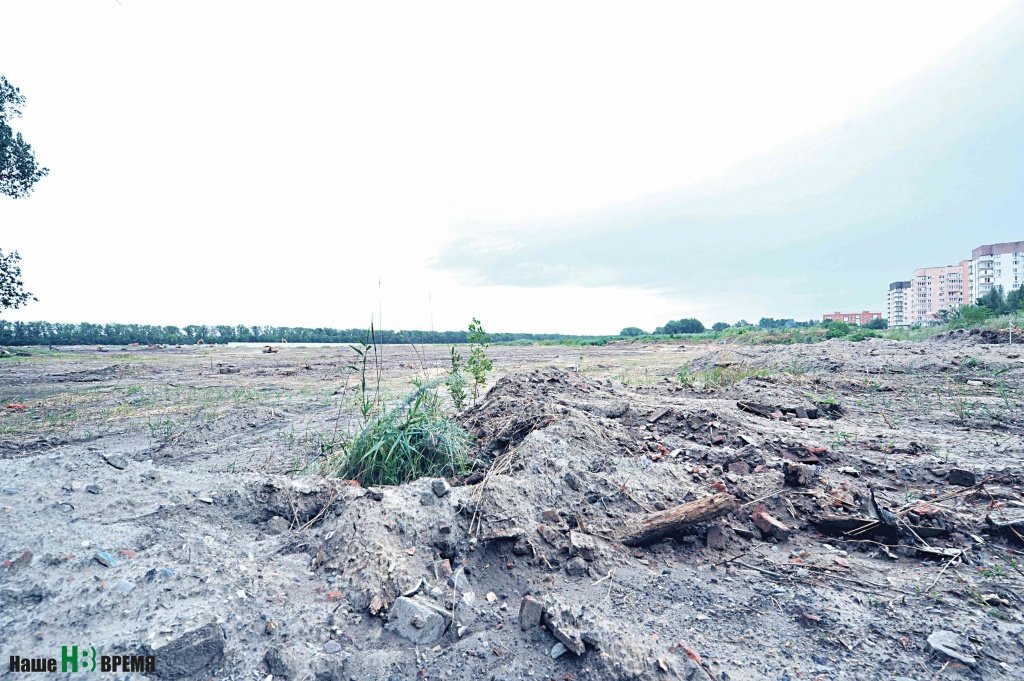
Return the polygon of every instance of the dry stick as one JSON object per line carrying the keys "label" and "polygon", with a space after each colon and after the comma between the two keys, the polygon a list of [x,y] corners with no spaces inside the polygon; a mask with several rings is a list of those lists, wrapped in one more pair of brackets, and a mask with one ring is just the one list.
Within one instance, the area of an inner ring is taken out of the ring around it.
{"label": "dry stick", "polygon": [[993,476],[977,483],[972,487],[946,494],[931,500],[917,500],[906,504],[896,511],[895,515],[901,516],[907,514],[921,503],[935,505],[940,502],[945,501],[969,494],[981,490],[985,484],[994,480]]}
{"label": "dry stick", "polygon": [[712,565],[712,567],[718,567],[724,564],[729,563],[748,554],[750,550],[748,550],[734,556],[718,562]]}
{"label": "dry stick", "polygon": [[932,678],[932,681],[934,681],[940,677],[949,665],[950,663],[948,660],[940,669]]}
{"label": "dry stick", "polygon": [[[473,494],[473,499],[475,507],[474,512],[469,525],[469,532],[471,535],[481,530],[483,519],[480,509],[481,503],[488,484],[493,476],[501,474],[506,471],[511,469],[511,464],[516,448],[510,445],[508,449],[502,455],[495,459],[487,473]],[[474,531],[474,522],[477,528]]]}
{"label": "dry stick", "polygon": [[937,583],[942,576],[946,569],[950,567],[953,563],[961,558],[962,553],[951,558],[946,563],[940,571],[933,582],[929,586],[925,591],[926,593],[931,591]]}
{"label": "dry stick", "polygon": [[321,519],[332,505],[336,501],[340,495],[340,490],[336,487],[332,485],[331,493],[326,503],[316,515],[299,528],[300,531],[308,529]]}
{"label": "dry stick", "polygon": [[783,487],[775,491],[740,505],[738,508],[744,508],[762,501],[775,496],[781,493],[793,491],[787,488]]}

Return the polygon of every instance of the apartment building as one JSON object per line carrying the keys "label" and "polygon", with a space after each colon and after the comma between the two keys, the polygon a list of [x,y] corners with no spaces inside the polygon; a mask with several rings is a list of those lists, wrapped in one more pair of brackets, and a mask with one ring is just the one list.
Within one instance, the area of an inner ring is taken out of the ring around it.
{"label": "apartment building", "polygon": [[931,323],[939,319],[940,313],[956,309],[971,299],[971,280],[972,260],[965,260],[955,265],[920,268],[914,271],[911,283],[909,324]]}
{"label": "apartment building", "polygon": [[920,268],[914,271],[912,280],[890,283],[886,300],[887,318],[891,327],[933,323],[938,320],[944,311],[951,311],[963,305],[975,304],[978,299],[996,287],[1001,287],[1005,294],[1024,285],[1024,240],[979,246],[972,251],[971,258],[955,265]]}
{"label": "apartment building", "polygon": [[973,303],[996,287],[1002,287],[1004,294],[1024,285],[1024,241],[1015,241],[981,246],[972,250],[970,266],[969,302]]}
{"label": "apartment building", "polygon": [[881,319],[883,313],[864,311],[859,313],[843,313],[837,312],[829,314],[823,314],[822,321],[842,321],[854,325],[864,325],[874,319]]}
{"label": "apartment building", "polygon": [[913,282],[909,281],[899,281],[890,283],[887,298],[886,311],[889,327],[905,327],[910,325],[911,286]]}

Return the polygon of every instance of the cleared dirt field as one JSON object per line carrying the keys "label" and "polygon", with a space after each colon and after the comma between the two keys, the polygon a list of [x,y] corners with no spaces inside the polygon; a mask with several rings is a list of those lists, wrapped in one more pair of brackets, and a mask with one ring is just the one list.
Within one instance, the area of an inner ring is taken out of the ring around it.
{"label": "cleared dirt field", "polygon": [[[493,347],[494,389],[459,418],[475,438],[481,469],[467,480],[422,480],[400,487],[375,489],[298,473],[354,426],[352,351],[345,347],[244,347],[27,349],[29,355],[0,361],[0,654],[59,658],[61,645],[93,645],[103,654],[154,654],[160,678],[446,679],[705,679],[1020,678],[1024,673],[1022,622],[1024,575],[1024,364],[1021,344],[986,344],[967,336],[914,343],[875,340],[794,346],[629,344],[592,347]],[[437,376],[448,363],[447,347],[382,347],[382,388],[394,400],[407,393],[413,379]],[[651,543],[624,542],[632,528],[664,511],[716,495],[729,501],[724,512]]]}

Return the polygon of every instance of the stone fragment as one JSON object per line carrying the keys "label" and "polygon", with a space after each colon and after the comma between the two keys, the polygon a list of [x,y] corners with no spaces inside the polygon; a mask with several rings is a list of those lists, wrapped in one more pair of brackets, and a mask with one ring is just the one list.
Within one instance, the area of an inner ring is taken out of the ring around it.
{"label": "stone fragment", "polygon": [[727,468],[728,472],[737,475],[748,475],[750,472],[750,467],[748,463],[744,461],[736,461],[728,464]]}
{"label": "stone fragment", "polygon": [[579,629],[565,621],[562,617],[553,615],[550,611],[545,618],[545,623],[556,639],[565,645],[567,649],[578,656],[583,654],[586,650],[582,635]]}
{"label": "stone fragment", "polygon": [[265,533],[272,535],[276,535],[281,534],[290,530],[291,526],[290,522],[282,516],[275,515],[265,523]]}
{"label": "stone fragment", "polygon": [[579,631],[572,627],[564,626],[556,624],[549,624],[553,634],[569,651],[578,656],[583,654],[586,649]]}
{"label": "stone fragment", "polygon": [[336,654],[342,652],[342,647],[340,643],[336,640],[328,640],[324,646],[324,652],[330,654]]}
{"label": "stone fragment", "polygon": [[443,479],[438,479],[431,482],[431,489],[437,498],[443,498],[449,494],[450,488],[447,482]]}
{"label": "stone fragment", "polygon": [[441,559],[434,561],[433,566],[434,575],[436,579],[447,581],[451,576],[453,571],[449,559]]}
{"label": "stone fragment", "polygon": [[815,478],[815,468],[809,465],[785,460],[783,466],[784,481],[786,485],[796,487],[802,487],[812,484]]}
{"label": "stone fragment", "polygon": [[460,566],[453,571],[447,580],[448,586],[464,591],[468,589],[470,585],[467,577],[466,577],[464,568]]}
{"label": "stone fragment", "polygon": [[629,403],[625,401],[620,401],[611,404],[604,412],[604,416],[608,418],[619,418],[625,415],[629,408]]}
{"label": "stone fragment", "polygon": [[264,664],[271,675],[276,679],[281,679],[284,681],[291,681],[295,675],[295,666],[285,652],[279,647],[269,648],[263,659]]}
{"label": "stone fragment", "polygon": [[415,644],[422,645],[432,644],[439,640],[443,635],[447,626],[447,618],[439,608],[417,597],[399,597],[394,603],[389,613],[386,628]]}
{"label": "stone fragment", "polygon": [[727,539],[723,527],[716,523],[709,526],[706,539],[706,544],[708,548],[715,550],[725,550],[727,543]]}
{"label": "stone fragment", "polygon": [[963,637],[951,631],[938,629],[933,631],[928,637],[927,641],[929,650],[940,654],[974,668],[977,663],[976,659],[966,649],[967,642]]}
{"label": "stone fragment", "polygon": [[103,550],[98,550],[94,555],[94,559],[102,565],[106,567],[115,567],[119,562],[109,553]]}
{"label": "stone fragment", "polygon": [[568,652],[568,648],[561,642],[556,642],[550,651],[550,655],[553,659],[557,659],[563,655]]}
{"label": "stone fragment", "polygon": [[185,633],[163,646],[152,651],[157,660],[155,676],[170,680],[211,677],[223,662],[225,639],[221,627],[213,622],[198,629]]}
{"label": "stone fragment", "polygon": [[953,468],[948,471],[946,478],[947,482],[952,485],[966,487],[971,487],[975,485],[977,481],[977,475],[972,471],[959,468]]}
{"label": "stone fragment", "polygon": [[599,551],[599,543],[590,535],[576,531],[569,531],[569,537],[570,545],[575,553],[587,561],[591,561],[595,560]]}
{"label": "stone fragment", "polygon": [[14,572],[29,566],[33,559],[33,553],[29,550],[25,550],[15,559],[3,562],[2,566]]}
{"label": "stone fragment", "polygon": [[134,590],[136,585],[132,582],[126,579],[119,579],[114,584],[112,588],[115,591],[121,594],[127,594]]}
{"label": "stone fragment", "polygon": [[537,599],[530,595],[523,597],[519,613],[519,622],[521,630],[527,630],[539,626],[544,612],[544,605]]}
{"label": "stone fragment", "polygon": [[579,577],[587,574],[588,569],[586,561],[582,557],[578,556],[573,558],[566,563],[566,571],[569,576]]}

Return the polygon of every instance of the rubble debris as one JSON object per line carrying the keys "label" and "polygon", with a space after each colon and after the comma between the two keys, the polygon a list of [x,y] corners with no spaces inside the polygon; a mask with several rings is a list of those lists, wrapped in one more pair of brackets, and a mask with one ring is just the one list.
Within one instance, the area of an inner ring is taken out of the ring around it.
{"label": "rubble debris", "polygon": [[587,562],[582,557],[578,556],[577,557],[570,559],[566,564],[565,568],[568,575],[578,577],[587,574],[588,569]]}
{"label": "rubble debris", "polygon": [[107,453],[105,452],[101,454],[102,459],[109,465],[114,468],[120,470],[125,470],[128,465],[128,460],[124,457],[118,454]]}
{"label": "rubble debris", "polygon": [[951,485],[965,487],[973,487],[977,482],[977,477],[975,473],[969,470],[958,468],[951,468],[946,475],[946,481]]}
{"label": "rubble debris", "polygon": [[726,549],[727,545],[727,538],[723,526],[719,523],[714,523],[709,525],[706,540],[706,546],[711,549],[721,551]]}
{"label": "rubble debris", "polygon": [[560,617],[550,611],[546,611],[544,618],[545,623],[557,640],[561,642],[570,652],[577,656],[584,654],[586,649],[581,633],[578,628],[566,622]]}
{"label": "rubble debris", "polygon": [[460,591],[465,591],[469,589],[469,582],[463,566],[459,566],[453,570],[447,581],[447,585]]}
{"label": "rubble debris", "polygon": [[569,542],[573,552],[580,556],[587,561],[591,561],[595,560],[599,551],[599,545],[596,539],[591,536],[572,529],[569,533]]}
{"label": "rubble debris", "polygon": [[928,649],[948,658],[972,667],[977,665],[977,659],[967,651],[967,642],[964,637],[948,630],[936,629],[927,638]]}
{"label": "rubble debris", "polygon": [[751,402],[737,401],[736,406],[742,411],[746,412],[768,419],[777,420],[781,419],[783,415],[782,411],[775,407]]}
{"label": "rubble debris", "polygon": [[443,479],[436,479],[431,482],[431,489],[434,495],[439,498],[443,498],[449,494],[450,488],[447,482]]}
{"label": "rubble debris", "polygon": [[788,539],[791,531],[789,527],[768,513],[762,508],[758,508],[753,512],[752,517],[753,522],[761,531],[765,537],[772,537],[782,541]]}
{"label": "rubble debris", "polygon": [[1024,508],[1004,508],[1006,507],[995,510],[986,516],[986,521],[994,533],[1001,535],[1020,543],[1024,543]]}
{"label": "rubble debris", "polygon": [[533,596],[527,595],[522,600],[519,613],[519,622],[521,630],[527,630],[539,626],[545,610],[542,602]]}
{"label": "rubble debris", "polygon": [[201,678],[212,676],[224,661],[225,636],[219,624],[211,623],[198,629],[185,633],[160,647],[150,648],[158,660],[154,674],[159,678],[173,681],[179,679]]}
{"label": "rubble debris", "polygon": [[821,514],[812,521],[817,529],[824,534],[834,536],[840,536],[852,539],[881,541],[886,544],[896,544],[898,540],[898,532],[894,526],[886,525],[877,519],[858,516],[827,514]]}
{"label": "rubble debris", "polygon": [[737,500],[733,495],[726,493],[720,493],[700,499],[644,516],[627,528],[620,539],[626,546],[642,546],[653,543],[666,537],[677,534],[697,524],[725,515],[736,508]]}
{"label": "rubble debris", "polygon": [[276,679],[281,679],[284,681],[290,681],[295,678],[296,672],[294,663],[282,648],[276,646],[267,650],[263,658],[263,662],[268,672]]}
{"label": "rubble debris", "polygon": [[[260,469],[235,476],[229,465],[257,465],[237,452],[269,452],[248,425],[271,417],[281,426],[295,425],[294,415],[253,400],[223,405],[225,418],[192,429],[154,454],[146,437],[120,432],[83,442],[64,442],[58,432],[37,441],[17,431],[0,437],[0,463],[8,474],[0,488],[0,510],[7,546],[0,572],[0,596],[13,646],[30,651],[46,617],[66,626],[88,616],[104,645],[178,638],[208,612],[226,638],[221,669],[202,669],[194,679],[232,675],[257,679],[445,678],[462,681],[496,673],[503,678],[599,679],[862,678],[881,668],[893,678],[944,675],[1012,676],[1021,631],[1015,550],[1024,532],[1019,436],[1024,423],[993,390],[975,391],[993,416],[976,409],[969,432],[925,396],[918,405],[907,392],[949,385],[951,350],[911,355],[912,346],[878,341],[772,349],[735,345],[752,367],[807,366],[806,372],[765,371],[766,376],[697,392],[658,380],[637,382],[550,370],[511,374],[459,419],[474,437],[475,487],[433,477],[373,490],[315,475],[281,476]],[[734,500],[719,514],[666,528],[664,544],[630,549],[627,533],[688,503],[710,503],[712,490]],[[978,661],[972,673],[925,640],[936,629],[956,631],[960,652]],[[836,395],[850,406],[843,426],[811,419],[815,404]],[[280,377],[251,353],[226,353],[248,377]],[[190,376],[190,384],[226,386],[206,360]],[[736,400],[774,407],[782,417],[772,420],[734,407]],[[949,456],[977,476],[972,487],[955,486]],[[92,562],[95,550],[105,546],[120,563],[108,569]],[[1002,368],[1003,354],[980,347],[978,360]],[[29,545],[41,555],[19,571],[15,557]],[[127,473],[102,462],[103,451],[124,455]],[[43,481],[25,460],[33,457],[55,470]],[[133,624],[120,641],[106,635],[124,625],[126,608]],[[72,524],[69,532],[48,532],[41,520]],[[327,354],[321,355],[327,393],[334,387]],[[1001,375],[1017,391],[1023,366]],[[37,397],[16,387],[1,403]],[[324,427],[335,414],[322,408],[311,422]],[[276,441],[268,465],[287,464]],[[681,636],[715,659],[706,665]],[[19,429],[28,419],[0,408]],[[103,485],[100,496],[83,493],[88,482]],[[314,348],[292,352],[300,365]],[[886,429],[880,411],[900,421]],[[121,372],[104,379],[128,383]]]}
{"label": "rubble debris", "polygon": [[621,401],[611,404],[604,412],[604,417],[612,419],[616,419],[620,418],[626,414],[630,407],[629,402],[625,401]]}
{"label": "rubble debris", "polygon": [[99,563],[105,567],[113,567],[117,566],[118,562],[110,553],[104,550],[98,550],[94,555],[94,559]]}
{"label": "rubble debris", "polygon": [[809,465],[786,460],[782,467],[785,485],[795,487],[804,487],[812,484],[816,477],[815,467]]}
{"label": "rubble debris", "polygon": [[655,424],[663,418],[668,415],[672,413],[672,408],[664,408],[652,414],[648,419],[648,424]]}
{"label": "rubble debris", "polygon": [[385,628],[416,644],[421,645],[433,644],[443,636],[449,622],[447,612],[429,602],[417,597],[399,597],[392,605]]}

